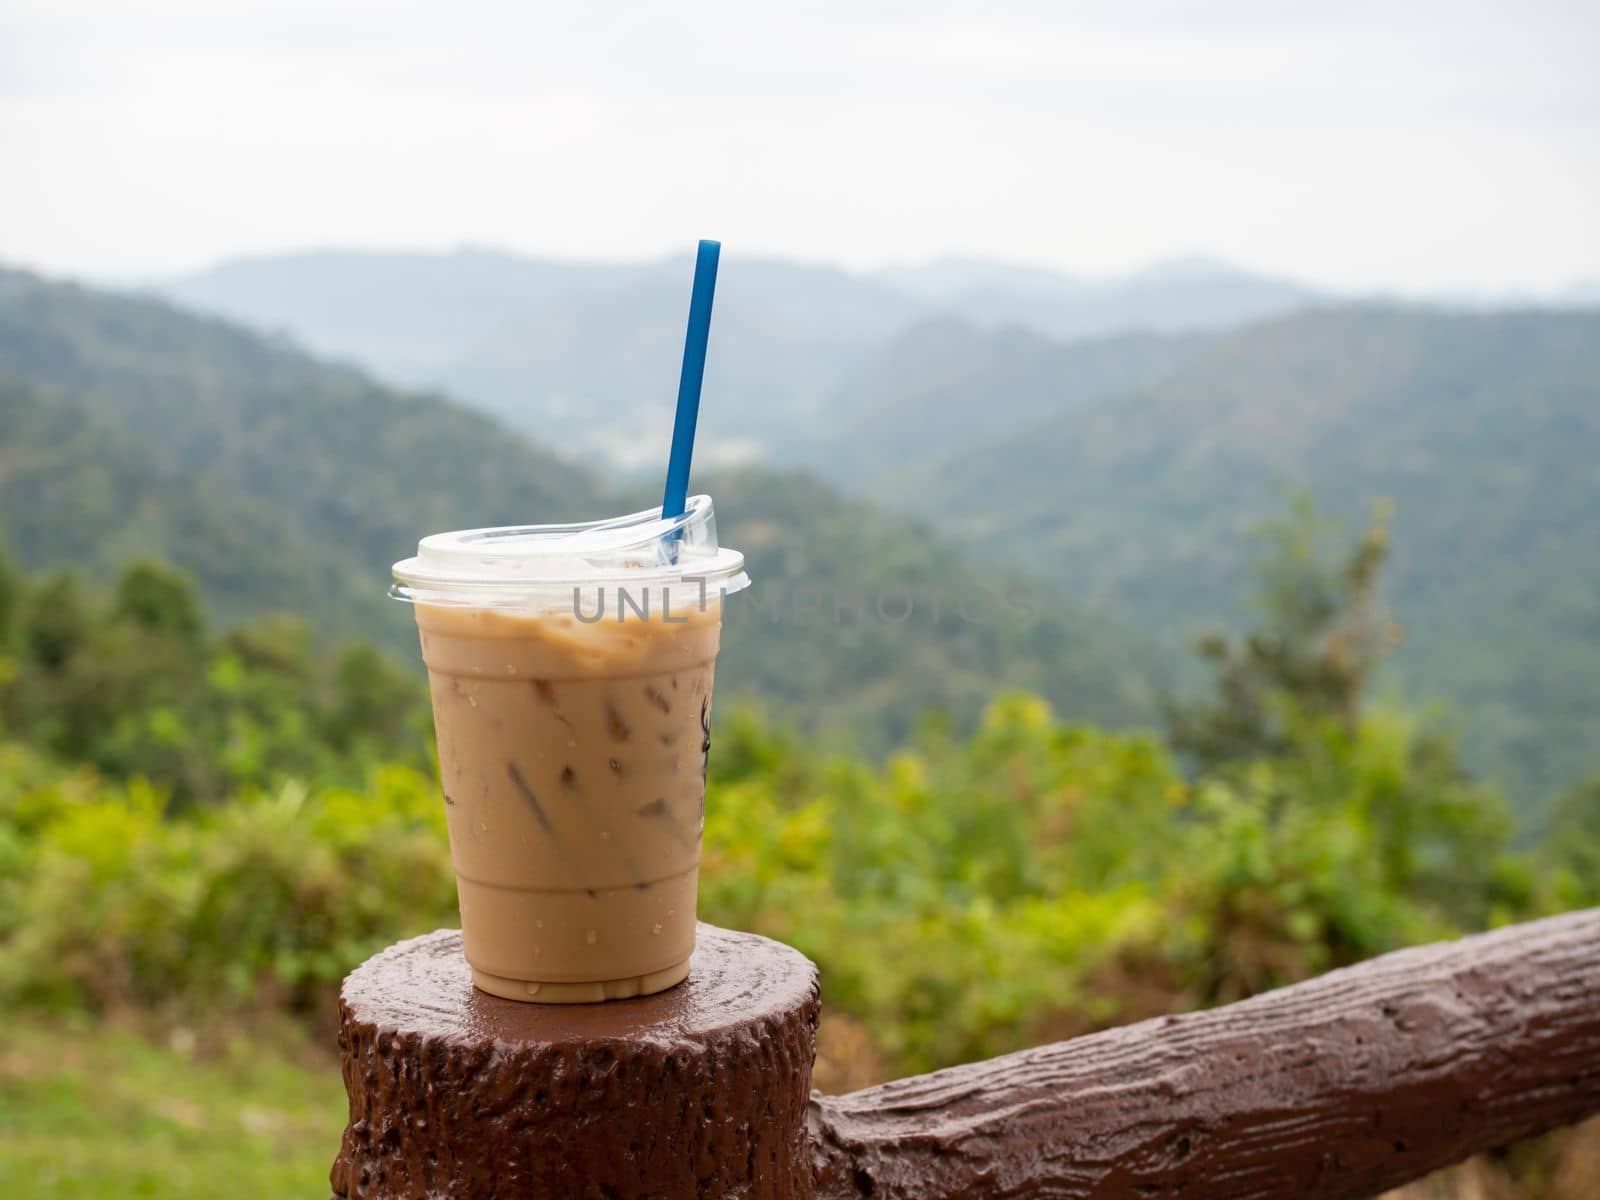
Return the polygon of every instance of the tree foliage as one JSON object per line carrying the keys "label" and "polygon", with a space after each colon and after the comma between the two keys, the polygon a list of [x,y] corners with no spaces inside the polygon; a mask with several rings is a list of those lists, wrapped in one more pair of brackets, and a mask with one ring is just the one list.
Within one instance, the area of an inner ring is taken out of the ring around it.
{"label": "tree foliage", "polygon": [[1340,545],[1341,525],[1319,514],[1309,496],[1296,496],[1289,515],[1261,527],[1263,549],[1257,564],[1259,625],[1234,637],[1217,630],[1197,639],[1196,651],[1214,674],[1214,694],[1199,700],[1165,706],[1172,746],[1204,772],[1289,749],[1297,726],[1326,719],[1349,731],[1359,723],[1372,679],[1397,639],[1397,629],[1382,607],[1378,584],[1388,553],[1387,511],[1381,507],[1364,533],[1351,546]]}
{"label": "tree foliage", "polygon": [[[1120,1020],[1229,1000],[1398,946],[1594,900],[1600,859],[1600,786],[1590,782],[1563,801],[1551,843],[1526,853],[1513,851],[1500,797],[1463,772],[1453,744],[1420,715],[1368,696],[1386,634],[1378,600],[1383,540],[1374,531],[1342,543],[1303,506],[1265,540],[1261,625],[1214,656],[1216,687],[1177,727],[1220,735],[1186,741],[1186,762],[1157,737],[1062,720],[1040,696],[1014,691],[991,700],[972,733],[931,715],[898,751],[879,761],[820,749],[814,739],[743,706],[723,706],[714,739],[701,880],[702,916],[790,941],[823,967],[831,1011],[858,1018],[893,1069],[917,1069],[994,1053]],[[267,1003],[314,1011],[344,972],[387,940],[454,922],[454,894],[421,688],[410,674],[366,645],[321,655],[304,625],[277,618],[210,633],[182,573],[141,561],[103,595],[64,574],[25,580],[0,564],[18,607],[0,691],[9,742],[0,741],[0,1003],[102,1008],[130,1003],[183,1010]]]}
{"label": "tree foliage", "polygon": [[[9,736],[29,742],[63,761],[85,764],[115,778],[142,777],[159,783],[175,804],[220,802],[243,787],[262,787],[293,778],[357,779],[372,761],[387,760],[424,768],[428,763],[429,721],[425,694],[412,673],[359,643],[326,657],[300,623],[277,618],[208,637],[193,584],[181,571],[151,561],[137,561],[124,571],[107,598],[90,595],[76,575],[56,574],[11,586],[19,612],[17,635],[0,677],[0,717]],[[15,578],[0,560],[0,588]]]}

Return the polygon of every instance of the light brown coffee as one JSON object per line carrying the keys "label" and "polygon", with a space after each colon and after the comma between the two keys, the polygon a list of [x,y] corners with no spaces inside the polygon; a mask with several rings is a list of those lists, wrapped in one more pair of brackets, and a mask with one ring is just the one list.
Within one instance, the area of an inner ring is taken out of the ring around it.
{"label": "light brown coffee", "polygon": [[570,609],[534,615],[418,603],[415,610],[430,683],[466,952],[477,987],[503,997],[546,1002],[594,1001],[656,992],[684,979],[693,947],[714,664],[720,636],[721,610],[714,595],[709,605],[619,621],[614,611],[595,623],[580,622]]}

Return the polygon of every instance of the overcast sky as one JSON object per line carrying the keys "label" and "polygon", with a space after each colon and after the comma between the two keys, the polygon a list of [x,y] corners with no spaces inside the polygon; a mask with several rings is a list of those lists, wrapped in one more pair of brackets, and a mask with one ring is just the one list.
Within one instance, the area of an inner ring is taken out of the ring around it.
{"label": "overcast sky", "polygon": [[1600,273],[1600,3],[1356,2],[1061,3],[1047,0],[656,3],[272,0],[0,0],[0,259],[66,272],[125,278],[192,267],[229,255],[328,245],[443,248],[469,243],[575,258],[655,256],[716,235],[734,252],[772,254],[864,267],[960,253],[1106,274],[1167,256],[1201,253],[1354,289],[1549,289]]}

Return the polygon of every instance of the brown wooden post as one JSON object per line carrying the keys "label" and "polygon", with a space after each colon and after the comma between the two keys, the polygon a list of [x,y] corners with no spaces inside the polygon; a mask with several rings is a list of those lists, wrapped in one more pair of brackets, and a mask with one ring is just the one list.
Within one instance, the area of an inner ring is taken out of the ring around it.
{"label": "brown wooden post", "polygon": [[439,933],[393,946],[351,974],[342,992],[340,1041],[352,1115],[331,1179],[340,1200],[706,1197],[945,1200],[1048,1197],[1327,1198],[1367,1196],[1472,1154],[1600,1112],[1600,909],[1395,953],[1224,1008],[1159,1019],[831,1098],[808,1096],[819,1000],[815,970],[799,953],[764,939],[704,926],[689,980],[657,996],[602,1005],[546,1007],[500,1000],[472,990],[457,933]]}
{"label": "brown wooden post", "polygon": [[813,1193],[806,1119],[819,1006],[816,968],[798,952],[768,940],[701,924],[689,979],[656,996],[603,1004],[551,1006],[507,1001],[474,991],[456,932],[441,932],[394,945],[350,974],[342,988],[340,1045],[351,1116],[331,1177],[335,1196],[349,1200],[690,1197],[807,1200]]}

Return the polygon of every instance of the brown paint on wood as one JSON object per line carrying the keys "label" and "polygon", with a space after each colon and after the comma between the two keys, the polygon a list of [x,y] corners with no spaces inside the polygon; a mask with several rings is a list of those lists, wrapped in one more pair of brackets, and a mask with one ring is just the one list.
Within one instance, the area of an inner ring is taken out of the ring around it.
{"label": "brown paint on wood", "polygon": [[810,1200],[813,1185],[806,1122],[819,1002],[815,967],[798,952],[769,940],[701,924],[688,980],[655,996],[590,1005],[524,1005],[473,990],[458,932],[444,931],[391,946],[352,973],[342,987],[340,1049],[351,1115],[331,1177],[335,1196],[349,1200],[397,1200],[550,1197],[739,1197],[751,1200]]}
{"label": "brown paint on wood", "polygon": [[1051,1197],[1327,1198],[1368,1196],[1468,1156],[1600,1112],[1600,910],[1587,910],[1447,943],[1405,950],[1216,1010],[1168,1017],[834,1097],[814,1097],[811,1118],[819,1200],[869,1196],[950,1200]]}
{"label": "brown paint on wood", "polygon": [[842,1199],[866,1196],[934,1200],[1053,1197],[1337,1198],[1371,1195],[1469,1155],[1600,1112],[1600,909],[1393,954],[1224,1008],[1148,1022],[834,1097],[808,1094],[818,1008],[815,968],[796,952],[761,938],[704,927],[689,981],[655,997],[591,1006],[526,1006],[473,991],[456,933],[439,933],[391,947],[347,978],[341,999],[341,1051],[352,1116],[331,1179],[342,1200],[563,1196]]}

